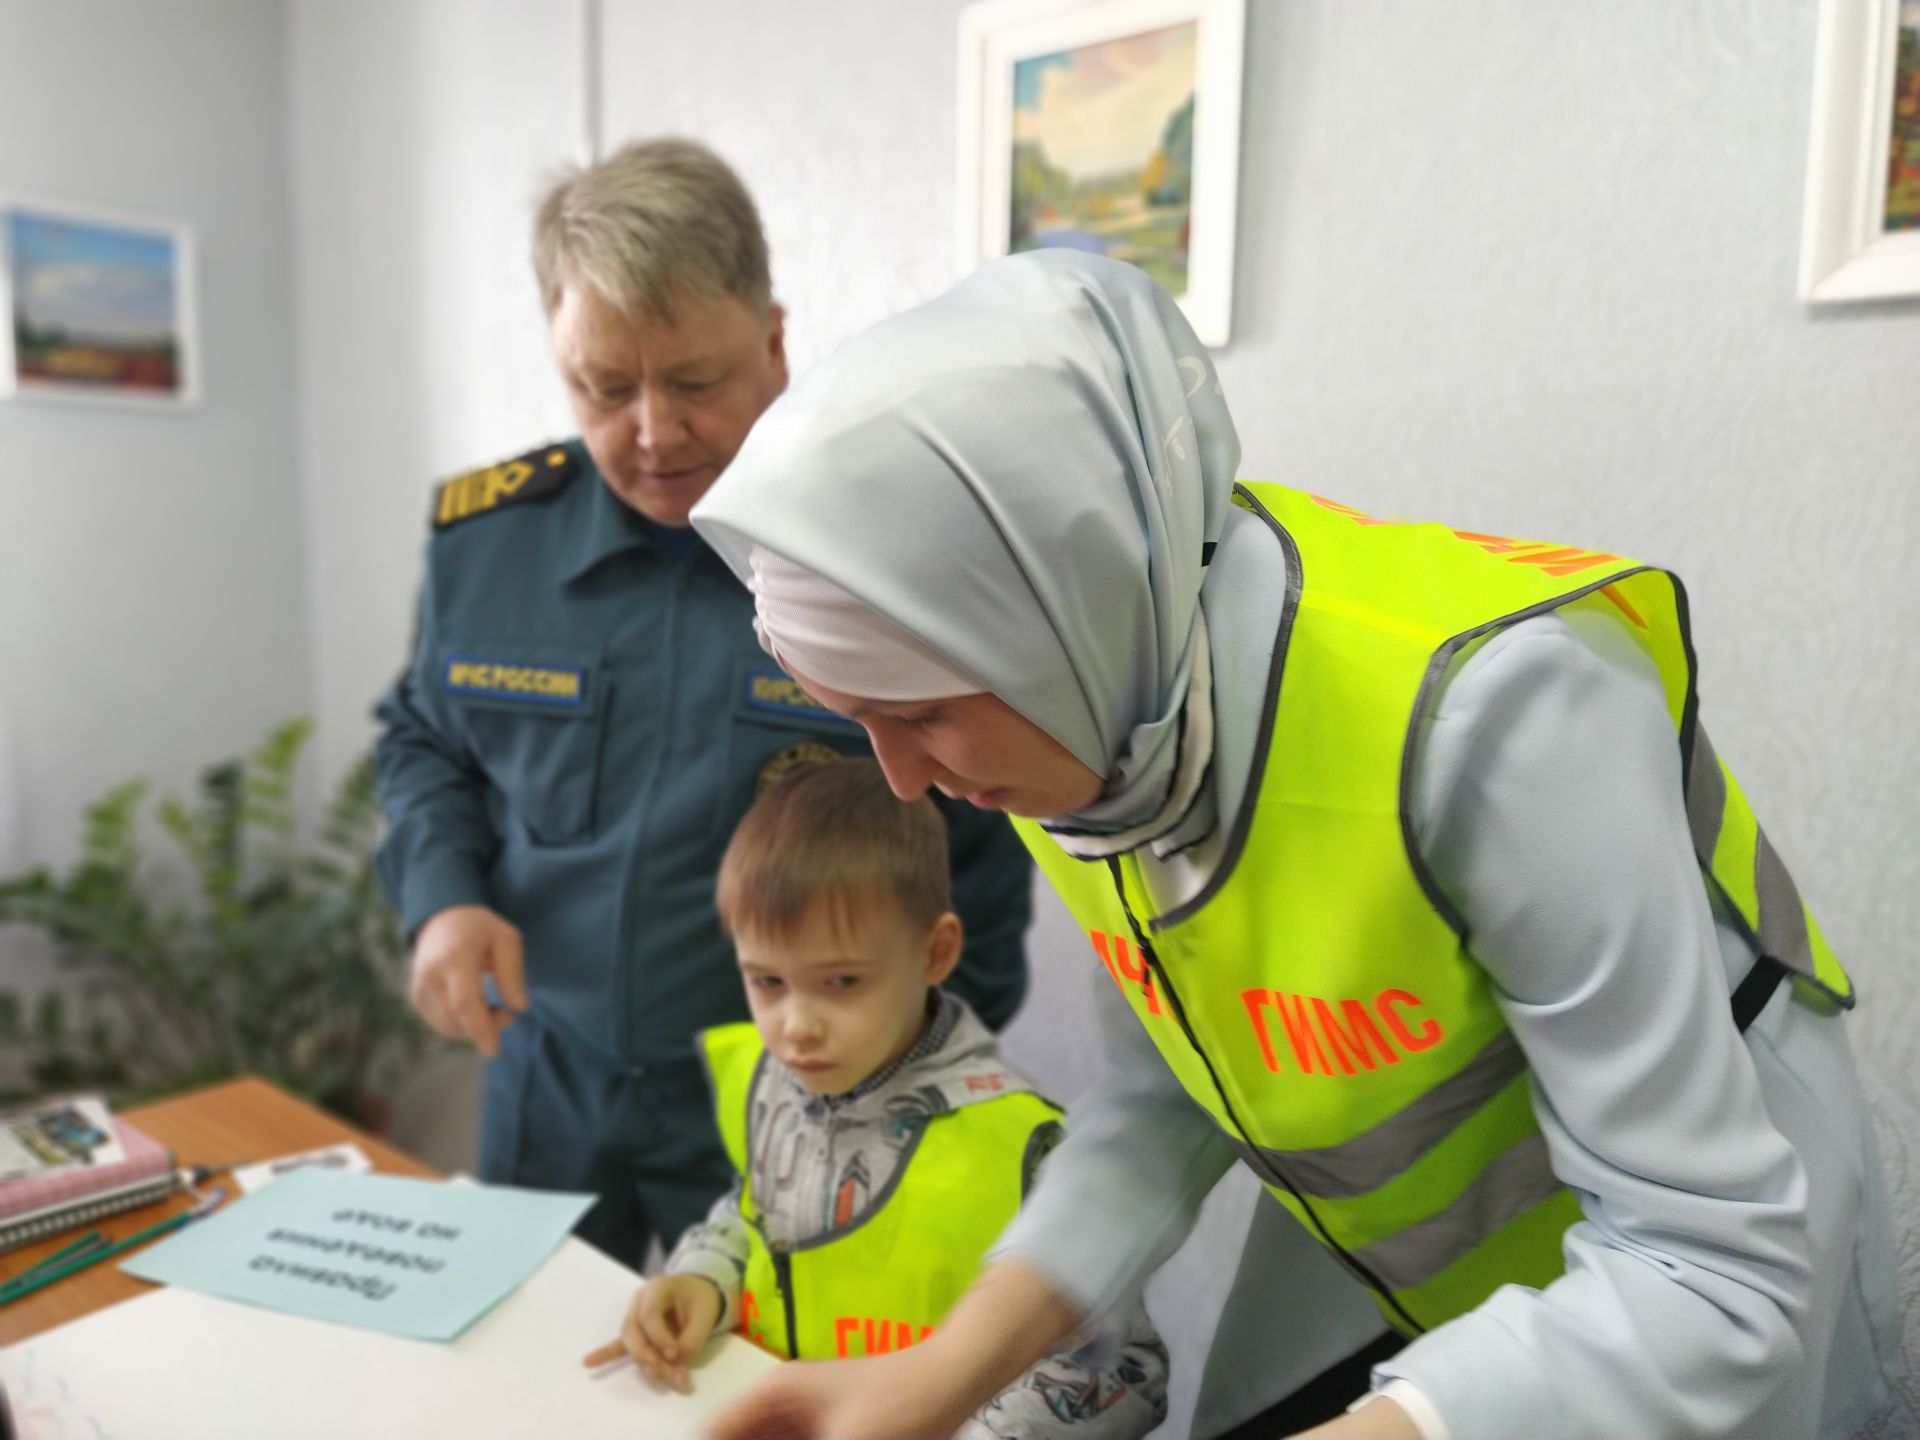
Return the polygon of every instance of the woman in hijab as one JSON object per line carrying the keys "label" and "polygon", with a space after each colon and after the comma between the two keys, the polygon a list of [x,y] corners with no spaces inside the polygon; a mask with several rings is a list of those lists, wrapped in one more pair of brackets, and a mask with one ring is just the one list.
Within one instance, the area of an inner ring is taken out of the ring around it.
{"label": "woman in hijab", "polygon": [[1132,266],[1050,250],[1002,261],[850,343],[772,407],[692,521],[754,590],[762,643],[819,701],[862,724],[898,793],[939,790],[1009,814],[1111,977],[1102,1022],[1109,1062],[977,1286],[928,1341],[884,1358],[782,1367],[717,1422],[716,1436],[916,1437],[943,1434],[1066,1334],[1097,1335],[1187,1234],[1203,1196],[1238,1159],[1334,1264],[1278,1264],[1253,1276],[1303,1320],[1287,1334],[1223,1325],[1207,1369],[1296,1391],[1245,1431],[1415,1438],[1850,1435],[1886,1397],[1895,1311],[1885,1202],[1841,1017],[1854,992],[1699,722],[1683,594],[1672,576],[1601,552],[1392,521],[1280,486],[1234,483],[1239,444],[1211,364],[1166,294]]}

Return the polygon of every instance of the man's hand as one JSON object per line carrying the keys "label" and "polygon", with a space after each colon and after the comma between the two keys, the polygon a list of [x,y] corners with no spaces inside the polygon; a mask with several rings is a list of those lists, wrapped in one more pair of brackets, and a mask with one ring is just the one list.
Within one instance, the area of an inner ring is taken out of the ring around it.
{"label": "man's hand", "polygon": [[[498,1054],[498,1033],[527,1007],[521,933],[497,913],[481,905],[456,905],[436,912],[421,926],[415,938],[409,994],[410,1003],[430,1027],[447,1037],[470,1039],[488,1059]],[[505,1007],[488,1005],[482,981],[490,973]]]}
{"label": "man's hand", "polygon": [[723,1305],[718,1285],[706,1276],[694,1274],[662,1275],[645,1283],[631,1302],[618,1338],[583,1356],[583,1366],[596,1367],[627,1354],[652,1379],[684,1391],[690,1386],[685,1360],[698,1355],[710,1338]]}

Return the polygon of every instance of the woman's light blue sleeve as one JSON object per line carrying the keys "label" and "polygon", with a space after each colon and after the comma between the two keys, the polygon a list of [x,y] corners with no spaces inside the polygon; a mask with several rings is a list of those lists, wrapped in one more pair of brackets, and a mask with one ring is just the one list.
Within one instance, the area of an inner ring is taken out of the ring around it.
{"label": "woman's light blue sleeve", "polygon": [[1065,1139],[1049,1154],[1031,1195],[990,1252],[989,1258],[1016,1255],[1046,1275],[1052,1285],[1094,1321],[1125,1317],[1138,1301],[1147,1279],[1184,1241],[1207,1194],[1236,1159],[1230,1145],[1179,1084],[1114,986],[1097,983],[1095,1007],[1105,1062],[1101,1076],[1068,1113]]}
{"label": "woman's light blue sleeve", "polygon": [[1531,1063],[1534,1106],[1558,1175],[1578,1195],[1584,1215],[1566,1234],[1567,1273],[1542,1291],[1506,1286],[1473,1312],[1428,1333],[1374,1373],[1409,1380],[1432,1401],[1454,1435],[1475,1439],[1735,1436],[1766,1401],[1774,1377],[1799,1359],[1810,1285],[1806,1176],[1797,1154],[1769,1120],[1752,1060],[1730,1017],[1726,973],[1684,815],[1678,748],[1653,669],[1617,624],[1548,616],[1503,632],[1458,668],[1426,723],[1414,802],[1416,844],[1469,924],[1468,949],[1494,980],[1505,1016]]}

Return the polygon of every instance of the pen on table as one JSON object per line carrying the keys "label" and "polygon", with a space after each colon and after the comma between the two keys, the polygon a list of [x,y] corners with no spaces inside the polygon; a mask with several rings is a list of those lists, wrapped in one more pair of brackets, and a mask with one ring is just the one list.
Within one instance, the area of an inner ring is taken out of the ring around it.
{"label": "pen on table", "polygon": [[224,1189],[215,1189],[191,1209],[177,1213],[120,1240],[73,1254],[58,1265],[50,1265],[0,1285],[0,1305],[8,1304],[70,1274],[117,1255],[178,1228],[211,1212],[225,1196]]}
{"label": "pen on table", "polygon": [[0,1288],[10,1287],[22,1283],[47,1268],[74,1257],[79,1252],[95,1248],[108,1242],[103,1233],[97,1229],[88,1232],[29,1266],[19,1274],[0,1283]]}

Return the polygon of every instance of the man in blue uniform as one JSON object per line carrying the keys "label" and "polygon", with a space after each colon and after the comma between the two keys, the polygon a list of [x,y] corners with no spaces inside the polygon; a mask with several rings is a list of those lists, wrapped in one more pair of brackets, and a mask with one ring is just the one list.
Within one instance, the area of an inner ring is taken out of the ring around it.
{"label": "man in blue uniform", "polygon": [[[711,905],[714,871],[734,824],[759,789],[788,767],[831,754],[867,753],[862,730],[819,707],[768,660],[755,639],[751,596],[688,527],[688,513],[786,382],[781,309],[772,299],[765,243],[750,195],[720,159],[689,141],[641,142],[560,182],[539,207],[532,248],[554,355],[582,435],[446,481],[436,492],[411,663],[380,704],[379,783],[389,826],[378,867],[413,939],[411,1000],[436,1031],[472,1040],[486,1056],[479,1170],[487,1181],[598,1192],[580,1233],[636,1267],[654,1235],[669,1245],[731,1182],[692,1042],[700,1028],[747,1018],[737,974]],[[957,804],[951,811],[955,897],[970,944],[951,985],[996,1029],[1013,1015],[1026,985],[1022,937],[1029,915],[1027,859],[1005,820]]]}

